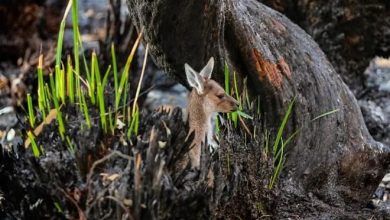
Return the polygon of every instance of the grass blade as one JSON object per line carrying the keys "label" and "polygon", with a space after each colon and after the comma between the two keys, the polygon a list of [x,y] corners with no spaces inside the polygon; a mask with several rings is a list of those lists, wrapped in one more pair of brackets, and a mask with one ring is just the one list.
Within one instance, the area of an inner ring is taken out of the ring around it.
{"label": "grass blade", "polygon": [[35,125],[35,118],[34,109],[33,107],[31,95],[28,92],[27,97],[28,111],[30,126],[33,128]]}
{"label": "grass blade", "polygon": [[329,111],[322,114],[318,116],[311,120],[312,122],[317,120],[321,118],[337,112],[339,111],[339,109],[335,109],[330,111]]}
{"label": "grass blade", "polygon": [[292,111],[293,106],[295,101],[295,96],[294,98],[289,105],[288,108],[287,112],[286,112],[281,124],[278,130],[278,131],[273,147],[273,155],[276,155],[277,153],[278,148],[280,140],[281,140],[283,132],[287,123],[289,117]]}
{"label": "grass blade", "polygon": [[137,48],[143,35],[143,31],[141,31],[136,41],[135,42],[131,51],[126,62],[124,69],[122,72],[122,74],[120,82],[118,89],[118,92],[116,93],[115,102],[115,112],[117,111],[120,103],[120,101],[125,85],[127,85],[130,66],[134,57]]}

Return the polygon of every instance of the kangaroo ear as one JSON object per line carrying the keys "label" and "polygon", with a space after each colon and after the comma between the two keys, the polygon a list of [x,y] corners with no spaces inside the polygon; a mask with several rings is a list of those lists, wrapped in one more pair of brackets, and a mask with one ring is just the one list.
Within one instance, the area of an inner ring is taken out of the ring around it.
{"label": "kangaroo ear", "polygon": [[195,88],[200,95],[203,94],[204,88],[203,84],[204,84],[203,78],[202,80],[200,76],[200,75],[187,64],[185,64],[185,71],[187,79],[187,81],[191,87]]}
{"label": "kangaroo ear", "polygon": [[215,58],[211,57],[208,62],[206,66],[201,70],[200,74],[203,78],[207,80],[211,78],[212,70],[213,72],[214,63],[214,59]]}

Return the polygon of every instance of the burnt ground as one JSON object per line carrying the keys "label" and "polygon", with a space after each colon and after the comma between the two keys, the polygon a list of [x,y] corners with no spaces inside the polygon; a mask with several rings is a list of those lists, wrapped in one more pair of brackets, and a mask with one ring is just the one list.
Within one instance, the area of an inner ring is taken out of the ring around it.
{"label": "burnt ground", "polygon": [[[121,218],[136,219],[272,219],[288,218],[329,219],[388,219],[386,205],[382,202],[379,209],[367,202],[368,206],[358,210],[333,207],[323,203],[320,199],[297,193],[285,186],[278,186],[270,191],[267,186],[273,171],[273,162],[260,146],[264,145],[264,136],[251,137],[246,131],[242,124],[236,129],[228,120],[220,127],[220,148],[213,152],[204,152],[202,166],[199,171],[181,167],[186,161],[185,153],[189,146],[185,139],[187,135],[188,127],[182,120],[182,112],[178,108],[171,112],[157,112],[146,108],[142,109],[139,134],[128,138],[126,128],[116,129],[115,134],[104,134],[98,122],[98,109],[91,108],[92,127],[87,129],[81,113],[72,106],[66,106],[63,110],[66,120],[66,132],[71,138],[70,142],[76,149],[71,151],[67,142],[62,141],[57,131],[57,122],[47,124],[37,138],[38,145],[43,146],[44,154],[38,158],[34,157],[30,149],[25,149],[23,143],[28,128],[25,111],[26,107],[23,97],[25,93],[36,90],[35,69],[39,42],[43,41],[48,49],[47,63],[52,62],[55,29],[52,34],[39,33],[22,44],[25,45],[15,57],[4,58],[9,50],[2,49],[0,84],[0,110],[9,109],[0,113],[0,126],[2,151],[0,155],[0,219],[117,219]],[[386,109],[386,103],[390,103],[389,93],[379,89],[380,84],[368,84],[367,89],[358,96],[368,127],[375,138],[389,144],[389,115]],[[144,89],[141,104],[149,90],[154,87],[165,88],[172,84],[154,80],[153,74],[158,70],[150,64]],[[95,36],[91,48],[98,45],[102,54],[102,60],[110,42]],[[42,3],[29,5],[32,1],[25,1],[28,13],[34,14],[36,10],[42,10]],[[111,35],[111,40],[131,45],[132,37],[130,36],[117,39]],[[259,118],[255,118],[251,124],[261,127]],[[98,17],[102,14],[89,12],[88,18]],[[59,12],[52,16],[58,16],[63,9],[59,4]],[[92,26],[86,25],[85,30],[94,30]],[[113,96],[108,88],[107,97]],[[136,75],[131,81],[138,83]],[[377,198],[383,201],[384,193]],[[96,24],[101,24],[106,19],[102,19]],[[369,80],[370,69],[366,74]],[[20,47],[16,42],[8,45],[16,45]],[[141,49],[138,56],[142,57]],[[13,53],[17,52],[13,46]]]}

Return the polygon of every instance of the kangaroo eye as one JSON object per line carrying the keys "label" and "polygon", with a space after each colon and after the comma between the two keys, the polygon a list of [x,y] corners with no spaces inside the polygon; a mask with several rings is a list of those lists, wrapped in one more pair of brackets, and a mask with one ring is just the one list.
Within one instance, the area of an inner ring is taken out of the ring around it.
{"label": "kangaroo eye", "polygon": [[224,98],[224,94],[220,94],[216,96],[220,99],[223,99]]}

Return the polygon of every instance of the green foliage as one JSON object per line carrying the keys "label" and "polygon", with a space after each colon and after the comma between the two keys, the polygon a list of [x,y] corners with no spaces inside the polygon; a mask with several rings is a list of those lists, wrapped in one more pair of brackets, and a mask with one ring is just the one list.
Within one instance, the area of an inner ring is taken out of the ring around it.
{"label": "green foliage", "polygon": [[34,110],[32,102],[32,99],[30,94],[27,94],[28,111],[30,126],[33,127],[34,127],[35,123],[35,117]]}
{"label": "green foliage", "polygon": [[119,86],[117,91],[115,91],[116,96],[115,99],[115,111],[117,111],[119,107],[120,101],[123,93],[126,93],[124,88],[128,85],[128,79],[130,67],[136,51],[140,42],[142,35],[143,34],[140,34],[137,39],[128,57],[122,73],[122,75]]}
{"label": "green foliage", "polygon": [[[85,122],[81,122],[82,129],[86,123],[88,129],[91,127],[90,108],[97,108],[99,111],[99,121],[102,129],[105,133],[109,132],[114,135],[117,120],[120,115],[119,108],[119,104],[123,102],[123,108],[125,113],[127,102],[129,73],[132,62],[143,34],[139,35],[128,57],[118,83],[118,70],[114,45],[111,48],[112,63],[105,70],[103,75],[95,52],[91,53],[91,58],[88,64],[86,58],[82,51],[82,42],[80,36],[78,25],[78,11],[77,0],[70,0],[65,11],[61,24],[57,43],[54,72],[49,74],[49,85],[44,81],[43,72],[43,55],[40,55],[37,71],[38,79],[38,103],[39,113],[44,121],[46,117],[53,107],[56,111],[56,116],[59,134],[72,153],[75,148],[70,137],[66,135],[66,122],[61,111],[62,106],[67,105],[73,105],[78,108],[85,118]],[[70,11],[72,12],[73,44],[73,57],[67,56],[65,65],[62,64],[62,52],[65,23],[67,16]],[[141,83],[145,69],[144,65],[133,104],[133,107],[129,110],[128,135],[138,134],[139,122],[139,108],[137,102],[140,91]],[[105,92],[110,80],[112,70],[114,77],[114,83],[115,101],[113,105],[108,107]],[[31,127],[35,126],[35,118],[33,104],[30,94],[28,95],[29,119]],[[40,150],[36,145],[35,138],[30,131],[28,134],[33,150],[34,155],[39,156],[43,149]],[[146,65],[148,46],[147,46],[144,64]],[[80,57],[85,65],[80,68]]]}
{"label": "green foliage", "polygon": [[39,148],[37,144],[36,145],[35,137],[31,131],[29,131],[28,130],[27,135],[31,143],[33,155],[36,157],[39,157],[41,154],[40,148]]}
{"label": "green foliage", "polygon": [[[54,104],[57,114],[57,119],[59,128],[59,132],[62,139],[64,139],[65,128],[64,123],[62,118],[62,114],[60,110],[60,107],[58,99],[56,95],[57,87],[56,89],[55,84],[52,73],[51,75],[50,73],[50,78],[51,94],[52,100]],[[49,91],[48,92],[49,94]]]}
{"label": "green foliage", "polygon": [[[285,157],[285,148],[286,144],[283,141],[282,135],[283,135],[287,122],[292,112],[292,109],[295,101],[295,97],[290,103],[286,112],[284,116],[281,124],[279,128],[272,148],[272,152],[273,158],[275,162],[275,167],[272,175],[269,182],[268,189],[272,189],[282,170],[284,165]],[[268,142],[266,145],[266,149],[268,149]],[[291,135],[289,139],[290,141],[292,136]]]}

